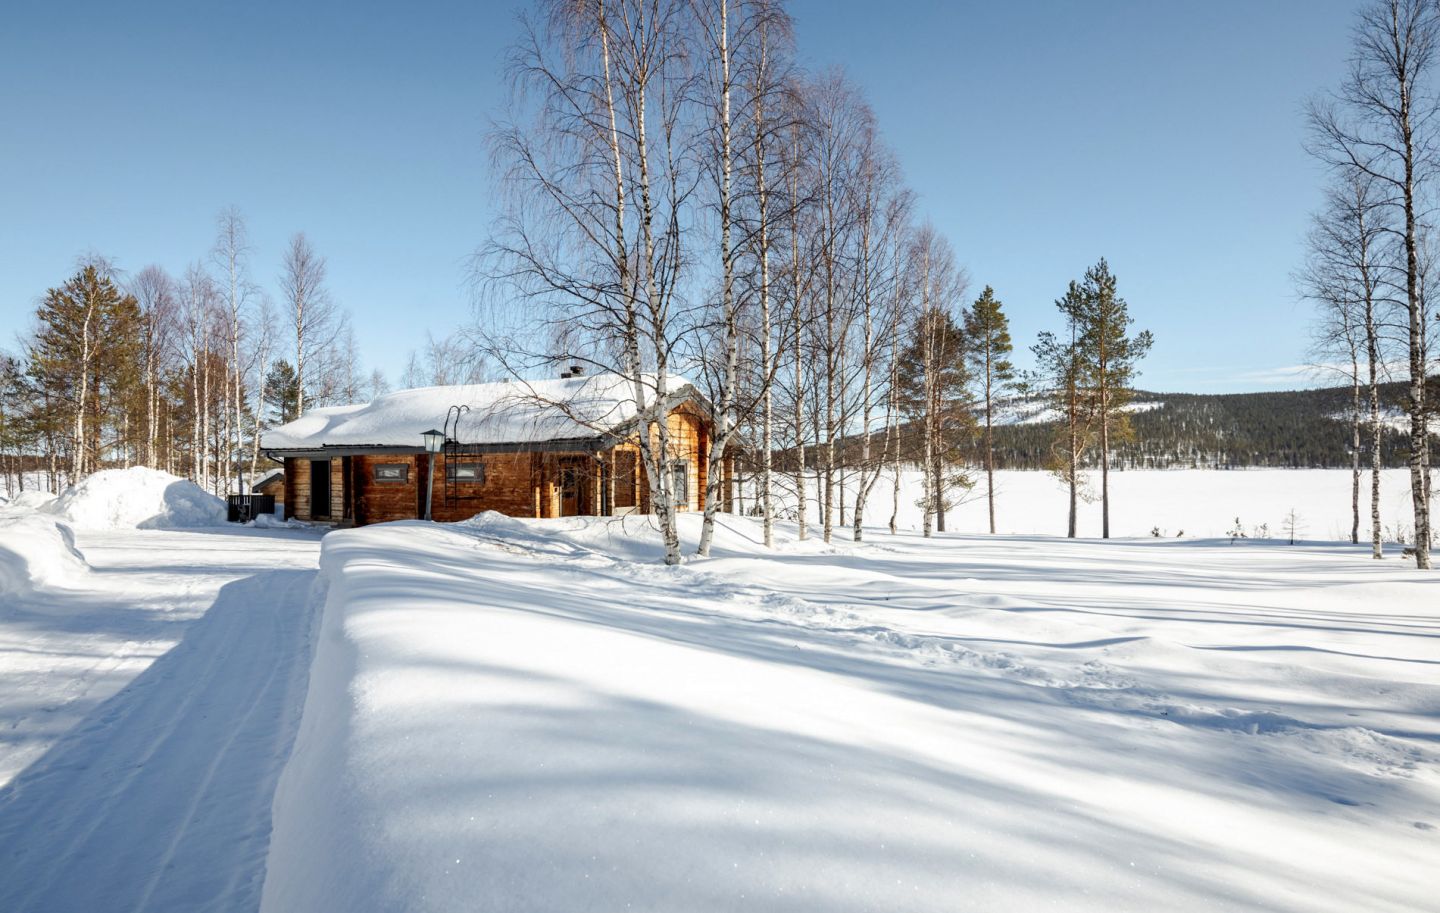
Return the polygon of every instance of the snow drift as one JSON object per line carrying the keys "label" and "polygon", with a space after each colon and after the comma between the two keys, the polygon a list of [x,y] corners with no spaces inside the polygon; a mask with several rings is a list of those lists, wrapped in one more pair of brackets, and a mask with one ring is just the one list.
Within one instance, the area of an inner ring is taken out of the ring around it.
{"label": "snow drift", "polygon": [[0,505],[0,511],[13,513],[15,512],[39,510],[54,502],[56,496],[47,492],[36,490],[28,490],[18,493],[15,497]]}
{"label": "snow drift", "polygon": [[31,513],[0,516],[0,596],[22,597],[42,590],[71,587],[84,580],[90,570],[86,560],[75,546],[73,533],[68,527],[47,516]]}
{"label": "snow drift", "polygon": [[[321,546],[328,595],[299,736],[277,792],[262,910],[826,910],[1015,910],[1330,913],[1427,908],[1438,824],[1435,581],[1358,549],[1145,538],[1105,543],[1033,537],[877,536],[870,546],[785,542],[773,552],[760,547],[757,523],[726,516],[713,559],[658,566],[658,539],[642,519],[517,520],[487,513],[465,524],[392,523],[329,534]],[[688,554],[699,518],[681,520]]]}
{"label": "snow drift", "polygon": [[67,490],[42,510],[83,529],[190,528],[220,525],[226,518],[226,505],[221,499],[206,492],[192,482],[161,471],[143,467],[133,467],[128,469],[104,470],[92,474]]}

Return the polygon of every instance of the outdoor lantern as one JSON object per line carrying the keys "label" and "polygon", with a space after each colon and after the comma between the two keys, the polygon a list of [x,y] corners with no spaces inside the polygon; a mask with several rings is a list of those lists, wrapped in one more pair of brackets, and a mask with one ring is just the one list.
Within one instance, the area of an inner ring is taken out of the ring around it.
{"label": "outdoor lantern", "polygon": [[432,519],[433,485],[435,455],[442,450],[446,438],[445,432],[433,429],[422,433],[425,451],[428,455],[428,469],[426,483],[426,500],[424,518],[427,522]]}

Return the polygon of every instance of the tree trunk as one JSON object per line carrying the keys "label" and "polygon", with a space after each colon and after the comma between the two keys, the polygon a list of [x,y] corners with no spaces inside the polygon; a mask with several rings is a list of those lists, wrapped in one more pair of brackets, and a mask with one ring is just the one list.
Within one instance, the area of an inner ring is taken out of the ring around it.
{"label": "tree trunk", "polygon": [[722,386],[714,408],[714,432],[710,441],[704,510],[701,533],[696,554],[708,557],[713,537],[715,518],[722,504],[720,493],[725,480],[723,469],[725,456],[732,433],[732,422],[738,377],[740,337],[734,292],[734,263],[731,242],[731,182],[732,170],[731,133],[731,77],[728,23],[729,0],[718,0],[720,20],[718,40],[719,65],[721,69],[720,130],[721,134],[720,167],[720,240],[722,317],[725,330],[725,362]]}
{"label": "tree trunk", "polygon": [[985,401],[985,443],[986,455],[985,464],[987,479],[987,497],[989,533],[993,535],[996,531],[993,442],[993,353],[987,340],[986,357]]}

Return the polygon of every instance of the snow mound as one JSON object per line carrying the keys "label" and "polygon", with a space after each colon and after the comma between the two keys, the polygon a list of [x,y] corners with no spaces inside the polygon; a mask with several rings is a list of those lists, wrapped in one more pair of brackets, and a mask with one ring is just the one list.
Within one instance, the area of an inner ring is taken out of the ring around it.
{"label": "snow mound", "polygon": [[284,519],[274,513],[261,513],[256,515],[254,519],[245,524],[248,527],[263,529],[305,529],[310,528],[308,524],[291,519]]}
{"label": "snow mound", "polygon": [[41,510],[54,501],[56,496],[46,492],[35,490],[28,490],[17,494],[14,498],[0,505],[0,511],[11,513],[23,511]]}
{"label": "snow mound", "polygon": [[226,521],[226,505],[221,499],[204,491],[193,483],[162,471],[141,467],[96,472],[62,493],[45,511],[84,529],[186,528],[216,526]]}
{"label": "snow mound", "polygon": [[[664,543],[655,516],[637,514],[618,517],[514,518],[489,510],[452,526],[482,538],[505,541],[545,555],[577,556],[585,552],[611,560],[654,562],[664,557]],[[762,522],[752,518],[723,513],[716,516],[711,549],[712,557],[740,557],[786,553],[826,554],[853,551],[856,544],[837,540],[827,545],[815,535],[802,541],[795,539],[793,523],[776,524],[774,549],[765,548]],[[684,511],[675,517],[682,551],[687,561],[691,559],[701,534],[704,514]]]}
{"label": "snow mound", "polygon": [[75,546],[73,534],[69,527],[49,517],[33,513],[0,517],[0,596],[23,596],[39,590],[66,588],[81,581],[89,572],[88,563]]}

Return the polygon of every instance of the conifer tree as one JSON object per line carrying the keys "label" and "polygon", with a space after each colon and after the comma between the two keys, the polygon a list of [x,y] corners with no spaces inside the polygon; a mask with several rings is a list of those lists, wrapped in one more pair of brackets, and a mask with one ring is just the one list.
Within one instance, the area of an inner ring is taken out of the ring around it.
{"label": "conifer tree", "polygon": [[969,375],[965,367],[963,331],[948,310],[934,302],[916,318],[908,345],[899,353],[897,375],[899,408],[902,414],[922,428],[921,461],[924,481],[924,535],[930,536],[932,518],[938,531],[945,532],[944,515],[947,507],[946,490],[957,484],[969,484],[946,473],[959,460],[958,442],[974,423],[968,407]]}
{"label": "conifer tree", "polygon": [[281,359],[274,362],[266,376],[264,384],[264,399],[269,411],[273,411],[275,424],[283,424],[291,421],[298,417],[300,396],[298,379],[295,371],[288,361]]}
{"label": "conifer tree", "polygon": [[1133,382],[1139,360],[1147,354],[1153,343],[1152,334],[1147,330],[1131,336],[1130,328],[1133,323],[1126,301],[1118,295],[1118,281],[1103,258],[1085,274],[1081,297],[1080,325],[1081,331],[1080,347],[1085,381],[1091,389],[1095,423],[1098,431],[1101,468],[1102,538],[1110,538],[1108,474],[1110,443],[1127,440],[1133,433],[1126,408],[1133,398]]}
{"label": "conifer tree", "polygon": [[1083,344],[1083,319],[1086,295],[1080,284],[1072,280],[1065,295],[1055,302],[1065,321],[1063,333],[1042,332],[1032,349],[1037,361],[1037,375],[1030,384],[1047,400],[1052,410],[1061,416],[1061,421],[1055,425],[1055,436],[1051,448],[1050,467],[1068,487],[1069,497],[1067,537],[1077,537],[1078,503],[1081,485],[1080,470],[1083,455],[1092,442],[1093,403],[1085,379],[1085,360]]}
{"label": "conifer tree", "polygon": [[1014,378],[1014,368],[1008,357],[1013,350],[1008,320],[1002,308],[1002,302],[994,297],[993,289],[987,285],[981,295],[964,315],[964,332],[968,342],[967,363],[978,384],[983,399],[984,417],[984,463],[987,479],[987,497],[990,534],[996,533],[995,509],[993,429],[995,400],[1009,388]]}
{"label": "conifer tree", "polygon": [[60,287],[49,289],[36,312],[39,326],[28,353],[29,370],[35,384],[69,405],[68,428],[59,434],[62,440],[68,435],[71,479],[76,480],[97,467],[104,455],[103,431],[107,418],[114,419],[130,404],[126,401],[138,381],[140,311],[134,296],[120,294],[104,262],[87,263]]}

